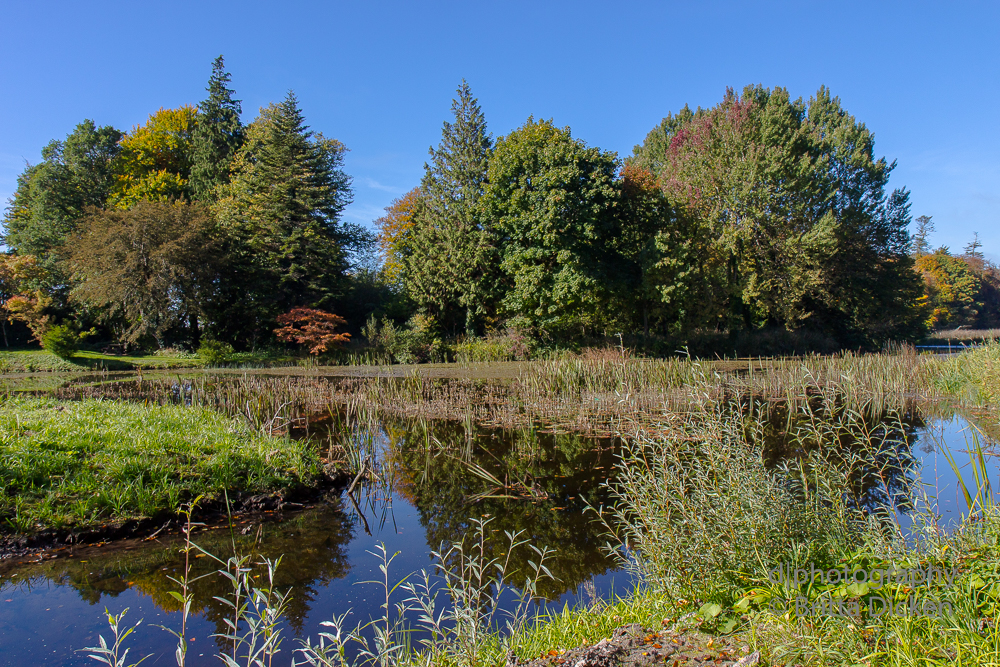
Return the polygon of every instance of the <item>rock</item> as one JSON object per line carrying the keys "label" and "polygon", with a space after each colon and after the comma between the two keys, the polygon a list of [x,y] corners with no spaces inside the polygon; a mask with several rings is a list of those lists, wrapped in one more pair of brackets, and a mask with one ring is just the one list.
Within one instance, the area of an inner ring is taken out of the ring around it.
{"label": "rock", "polygon": [[760,655],[759,651],[755,651],[755,652],[742,658],[735,663],[733,667],[751,667],[759,663]]}

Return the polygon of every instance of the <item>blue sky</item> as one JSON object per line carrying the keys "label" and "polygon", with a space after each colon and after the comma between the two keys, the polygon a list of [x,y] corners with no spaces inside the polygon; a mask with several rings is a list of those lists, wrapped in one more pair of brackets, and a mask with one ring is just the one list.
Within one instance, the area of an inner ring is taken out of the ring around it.
{"label": "blue sky", "polygon": [[899,161],[891,183],[912,190],[913,215],[933,215],[938,230],[930,241],[959,251],[978,230],[988,255],[1000,260],[1000,98],[1000,2],[551,2],[250,2],[60,2],[0,0],[0,200],[7,200],[26,161],[35,162],[47,140],[64,137],[84,117],[127,130],[157,109],[201,101],[214,56],[224,54],[248,122],[260,107],[294,89],[310,125],[350,147],[346,169],[354,177],[355,201],[345,215],[355,222],[370,223],[392,199],[419,182],[428,147],[437,143],[455,89],[463,76],[471,83],[495,135],[505,134],[533,114],[571,127],[575,136],[625,156],[665,114],[684,105],[713,105],[728,87],[754,83],[788,88],[794,97],[807,97],[827,84],[851,113],[875,132],[877,153]]}

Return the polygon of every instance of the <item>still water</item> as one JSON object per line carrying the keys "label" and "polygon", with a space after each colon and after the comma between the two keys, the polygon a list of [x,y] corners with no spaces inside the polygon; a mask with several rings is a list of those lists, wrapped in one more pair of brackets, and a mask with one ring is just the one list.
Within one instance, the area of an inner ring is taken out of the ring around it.
{"label": "still water", "polygon": [[[351,609],[350,625],[379,616],[382,590],[366,581],[381,579],[376,546],[383,544],[390,555],[398,552],[389,569],[391,584],[416,571],[434,568],[432,552],[469,534],[471,519],[489,519],[491,556],[502,552],[508,531],[555,552],[548,564],[555,579],[542,579],[539,590],[549,606],[587,604],[596,596],[607,599],[632,587],[628,576],[605,554],[606,536],[588,508],[607,500],[602,484],[612,475],[617,442],[531,428],[515,431],[481,429],[454,423],[400,422],[382,424],[370,452],[380,462],[381,480],[312,508],[264,521],[238,521],[232,526],[204,527],[194,533],[193,541],[206,551],[225,559],[234,552],[281,559],[275,583],[294,592],[285,626],[284,664],[289,664],[296,637],[313,637],[324,629],[320,623]],[[103,610],[117,614],[127,607],[126,626],[141,621],[132,638],[131,660],[150,654],[144,665],[173,665],[174,638],[157,625],[179,628],[178,602],[170,596],[184,570],[183,542],[175,535],[147,541],[124,542],[114,547],[65,549],[49,561],[0,565],[0,665],[95,665],[80,648],[97,645],[99,634],[110,637]],[[893,504],[902,523],[909,522],[907,496],[916,488],[925,488],[937,501],[934,509],[942,526],[955,524],[965,507],[953,471],[942,451],[948,447],[959,465],[968,465],[972,424],[963,417],[944,415],[886,427],[886,455],[894,472],[863,483],[862,502]],[[213,597],[227,595],[227,581],[214,573],[220,564],[201,554],[191,566],[194,594],[193,614],[188,626],[188,665],[219,665],[215,654],[224,641],[212,636],[225,631],[226,608]],[[522,580],[528,570],[529,550],[522,548],[512,559],[512,580]]]}
{"label": "still water", "polygon": [[[557,608],[623,592],[630,584],[602,549],[607,538],[585,507],[603,502],[602,484],[614,468],[615,442],[529,429],[514,431],[467,429],[459,423],[413,423],[385,424],[375,445],[383,479],[311,509],[282,515],[281,519],[212,527],[194,533],[193,541],[206,551],[225,559],[235,551],[270,558],[284,556],[277,570],[277,585],[293,589],[286,627],[285,658],[288,662],[297,637],[314,636],[323,629],[320,623],[351,608],[350,625],[380,616],[382,589],[364,582],[381,578],[376,546],[383,544],[390,555],[399,552],[388,569],[393,583],[412,573],[435,567],[432,552],[469,534],[471,519],[488,520],[489,546],[497,556],[506,544],[505,532],[519,533],[532,544],[556,550],[547,563],[555,578],[539,582],[539,594]],[[179,605],[170,595],[184,569],[183,541],[176,536],[124,543],[113,549],[78,548],[41,563],[2,566],[0,579],[0,665],[96,665],[79,649],[97,644],[99,634],[110,635],[102,612],[129,609],[126,621],[144,623],[135,631],[132,657],[153,654],[143,665],[174,665],[172,636],[156,625],[180,628]],[[225,631],[225,606],[213,598],[229,592],[225,578],[213,573],[220,565],[207,555],[193,559],[191,578],[209,575],[194,584],[193,618],[189,620],[189,665],[219,665],[214,655],[222,640],[211,636]],[[524,546],[515,552],[510,567],[511,581],[522,581],[534,554]]]}

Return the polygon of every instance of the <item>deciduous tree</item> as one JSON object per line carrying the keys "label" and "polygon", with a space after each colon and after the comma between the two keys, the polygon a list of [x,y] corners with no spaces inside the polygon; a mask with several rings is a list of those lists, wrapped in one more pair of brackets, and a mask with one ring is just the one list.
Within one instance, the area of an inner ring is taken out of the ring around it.
{"label": "deciduous tree", "polygon": [[577,331],[600,320],[608,299],[608,285],[612,284],[620,256],[613,248],[618,229],[616,210],[619,194],[615,180],[618,164],[615,154],[588,147],[572,137],[568,128],[556,128],[551,121],[536,121],[530,117],[523,126],[498,139],[490,163],[483,208],[494,226],[507,290],[502,303],[505,313],[526,324],[561,333]]}
{"label": "deciduous tree", "polygon": [[412,251],[414,227],[414,213],[420,201],[420,188],[413,188],[401,197],[393,200],[389,206],[385,208],[385,215],[375,220],[374,224],[378,230],[378,241],[382,256],[383,270],[387,279],[391,282],[398,282],[402,280],[406,258]]}
{"label": "deciduous tree", "polygon": [[46,271],[45,289],[61,298],[68,288],[68,282],[59,265],[61,250],[66,236],[72,232],[89,207],[103,207],[116,184],[115,168],[123,134],[111,126],[98,127],[92,120],[85,120],[63,141],[52,141],[42,151],[42,162],[27,167],[18,179],[18,186],[4,217],[3,242],[17,254],[34,256]]}
{"label": "deciduous tree", "polygon": [[348,342],[351,334],[336,331],[340,327],[346,325],[346,321],[341,317],[331,313],[315,309],[298,307],[285,314],[277,316],[277,322],[283,326],[273,331],[279,340],[286,342],[294,342],[308,347],[311,354],[316,355],[328,351],[332,347],[342,345]]}
{"label": "deciduous tree", "polygon": [[916,269],[924,278],[924,292],[928,309],[926,324],[929,328],[934,329],[974,324],[983,306],[981,299],[982,277],[961,258],[951,256],[944,248],[933,253],[920,256],[916,261]]}
{"label": "deciduous tree", "polygon": [[77,283],[70,295],[74,300],[98,310],[101,320],[118,331],[121,341],[130,344],[155,341],[160,343],[171,330],[187,327],[185,342],[196,343],[200,318],[218,276],[215,269],[218,253],[211,235],[212,221],[203,207],[182,202],[156,202],[142,201],[127,210],[94,211],[84,220],[69,249],[68,264]]}
{"label": "deciduous tree", "polygon": [[635,162],[653,169],[680,216],[691,221],[690,238],[710,241],[699,253],[701,280],[712,288],[707,302],[703,296],[692,302],[720,328],[733,330],[772,326],[816,326],[835,331],[843,344],[873,343],[919,334],[920,318],[914,307],[920,292],[909,255],[910,241],[906,228],[910,221],[908,195],[903,189],[886,194],[886,184],[894,165],[875,157],[873,134],[849,115],[824,87],[808,103],[790,99],[786,90],[749,86],[740,95],[731,90],[717,107],[667,118],[636,151]]}
{"label": "deciduous tree", "polygon": [[116,169],[117,183],[108,203],[120,209],[127,209],[143,200],[156,201],[166,201],[178,199],[190,199],[191,191],[189,182],[193,156],[192,133],[195,127],[197,110],[192,106],[187,105],[174,109],[161,109],[151,115],[144,125],[136,127],[120,141],[121,151]]}

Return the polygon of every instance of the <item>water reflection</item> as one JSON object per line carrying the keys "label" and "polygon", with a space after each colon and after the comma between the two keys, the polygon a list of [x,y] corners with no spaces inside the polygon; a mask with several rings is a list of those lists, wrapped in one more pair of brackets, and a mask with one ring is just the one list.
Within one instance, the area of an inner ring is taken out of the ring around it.
{"label": "water reflection", "polygon": [[[389,461],[397,472],[396,493],[417,508],[428,546],[462,542],[470,533],[470,517],[493,517],[490,526],[497,538],[488,543],[488,558],[499,558],[506,544],[505,533],[523,533],[535,545],[556,550],[548,564],[555,578],[540,581],[539,594],[551,601],[612,568],[613,564],[602,548],[608,539],[586,506],[598,506],[605,498],[603,485],[614,471],[615,440],[587,438],[575,434],[546,432],[535,428],[512,431],[469,429],[459,423],[400,422],[387,428]],[[508,578],[520,582],[531,572],[527,562],[532,553],[526,548],[514,553]]]}
{"label": "water reflection", "polygon": [[[219,634],[227,630],[223,621],[230,609],[216,598],[227,596],[231,591],[228,581],[215,573],[226,559],[235,554],[249,557],[253,564],[283,556],[275,582],[280,589],[294,588],[295,592],[288,610],[287,620],[293,629],[300,630],[313,602],[327,584],[346,575],[350,568],[346,548],[354,533],[353,523],[343,510],[341,498],[333,498],[329,504],[277,520],[256,522],[238,521],[232,526],[203,527],[192,531],[192,542],[200,548],[191,552],[189,579],[194,580],[192,612],[210,620]],[[110,548],[85,547],[56,552],[57,558],[36,563],[22,564],[8,563],[0,574],[0,590],[9,597],[37,585],[42,578],[74,590],[82,600],[94,605],[109,603],[103,598],[116,598],[130,588],[142,593],[162,611],[177,612],[181,605],[170,593],[179,589],[175,580],[183,576],[185,566],[184,541],[179,535],[148,542],[133,539]],[[219,558],[215,560],[204,551]]]}
{"label": "water reflection", "polygon": [[[551,432],[538,426],[517,430],[483,429],[464,423],[411,420],[376,420],[348,425],[334,415],[311,423],[309,433],[323,448],[347,438],[357,455],[366,458],[379,473],[358,485],[352,498],[336,496],[315,508],[267,521],[248,521],[196,532],[194,542],[223,559],[236,552],[256,560],[284,556],[277,573],[277,586],[294,588],[287,623],[293,635],[314,635],[331,615],[353,607],[355,622],[380,615],[378,592],[355,584],[379,577],[371,550],[382,540],[390,552],[401,551],[393,578],[432,566],[431,551],[468,538],[471,518],[491,517],[487,558],[500,556],[508,541],[503,534],[520,532],[534,545],[556,550],[548,564],[555,579],[540,581],[539,593],[549,600],[573,603],[578,590],[600,581],[603,594],[622,591],[608,588],[614,565],[603,550],[607,537],[586,508],[604,503],[604,485],[613,473],[618,441]],[[158,614],[172,618],[153,621],[175,626],[178,603],[170,594],[184,568],[183,544],[177,536],[146,542],[122,543],[113,549],[79,548],[60,552],[60,558],[27,564],[4,563],[0,568],[0,600],[11,600],[9,607],[0,607],[0,664],[87,664],[74,650],[96,643],[97,632],[106,632],[99,609],[106,604],[114,613],[129,605],[149,618]],[[821,448],[831,453],[844,475],[847,500],[870,512],[887,510],[899,517],[911,511],[915,494],[933,483],[939,511],[947,522],[956,519],[955,472],[935,458],[944,446],[958,452],[966,443],[961,431],[967,423],[940,405],[919,413],[858,416],[847,412],[824,414],[822,428],[816,428],[809,413],[784,411],[772,403],[763,431],[754,433],[771,465],[799,461]],[[228,607],[216,599],[230,592],[225,578],[211,574],[220,565],[207,556],[193,559],[191,577],[201,577],[194,586],[195,631],[204,642],[212,632],[223,632]],[[527,548],[514,554],[509,580],[521,581],[529,572]],[[169,657],[169,637],[146,633],[142,645]],[[988,436],[1000,429],[995,422],[974,415],[970,418]],[[189,665],[218,664],[210,655],[190,657]],[[69,618],[83,619],[77,632],[64,631]],[[66,591],[72,591],[76,603],[67,602]]]}
{"label": "water reflection", "polygon": [[[377,541],[385,541],[388,551],[403,553],[390,576],[398,578],[433,565],[429,552],[466,538],[472,517],[492,517],[486,558],[499,556],[508,543],[504,532],[519,532],[533,544],[556,551],[547,564],[555,578],[540,581],[539,594],[550,600],[573,603],[577,589],[611,572],[613,564],[601,549],[606,538],[584,507],[602,502],[601,486],[613,469],[615,442],[529,429],[518,431],[487,430],[451,422],[373,422],[374,434],[355,426],[350,437],[375,447],[381,474],[358,485],[351,498],[338,496],[317,507],[270,521],[250,521],[196,531],[192,539],[200,548],[223,559],[235,553],[250,556],[253,561],[284,556],[277,571],[277,586],[294,588],[286,625],[296,636],[315,635],[321,622],[352,607],[355,620],[363,622],[380,614],[381,593],[358,583],[377,578],[375,558],[370,553]],[[65,606],[53,626],[50,612],[44,619],[29,614],[0,623],[1,655],[12,664],[78,664],[73,650],[95,643],[98,632],[107,633],[99,607],[108,606],[114,613],[129,605],[137,615],[170,617],[163,624],[179,626],[179,603],[171,596],[184,569],[183,541],[176,536],[117,544],[113,549],[92,547],[57,552],[58,558],[37,563],[6,563],[0,571],[1,596],[28,609],[31,596],[62,600]],[[203,642],[211,633],[223,633],[229,608],[217,599],[230,593],[228,580],[214,573],[221,564],[206,555],[192,559],[194,628]],[[508,581],[522,581],[529,571],[527,547],[513,553]],[[168,640],[149,630],[141,641],[152,649],[169,656]],[[341,425],[313,423],[312,436],[322,444]],[[71,618],[87,618],[84,634],[62,633],[57,629]],[[61,591],[73,591],[79,602],[67,605]],[[611,594],[610,581],[599,582],[600,593]],[[28,627],[38,640],[33,644],[24,641]],[[38,642],[56,650],[39,653]],[[203,664],[194,655],[188,664]]]}

